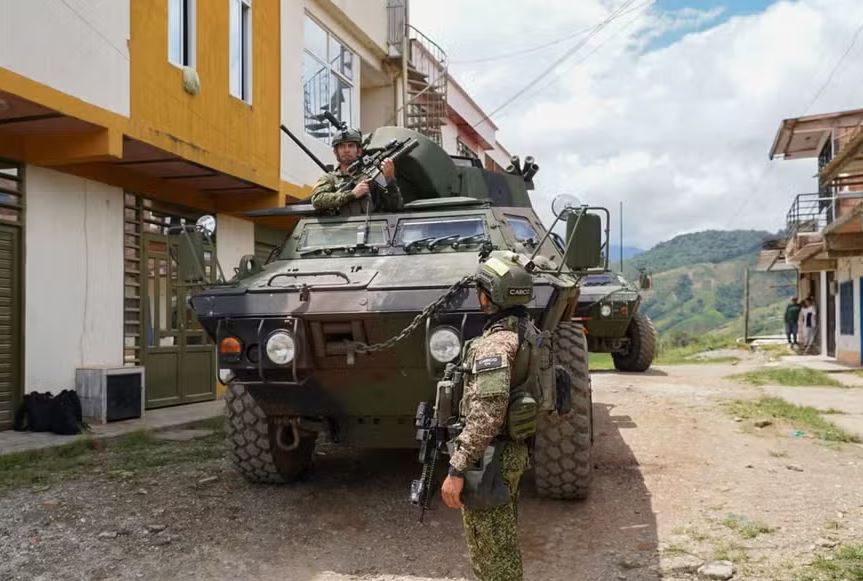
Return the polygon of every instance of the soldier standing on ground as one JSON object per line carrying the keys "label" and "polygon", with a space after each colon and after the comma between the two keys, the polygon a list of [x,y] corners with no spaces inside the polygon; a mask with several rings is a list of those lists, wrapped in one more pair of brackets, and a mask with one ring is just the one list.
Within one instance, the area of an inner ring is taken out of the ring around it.
{"label": "soldier standing on ground", "polygon": [[[517,532],[517,501],[521,476],[529,466],[528,446],[524,441],[509,439],[506,423],[511,388],[527,373],[516,356],[524,339],[523,331],[528,315],[525,305],[532,296],[532,279],[529,273],[516,263],[493,257],[480,265],[477,274],[477,291],[482,311],[489,316],[482,335],[467,345],[463,363],[465,367],[464,393],[460,409],[465,427],[455,441],[455,448],[451,455],[448,475],[442,486],[442,498],[447,507],[462,509],[465,535],[474,572],[479,581],[520,581],[522,577],[522,564]],[[474,508],[478,503],[471,502],[471,491],[465,488],[465,473],[486,462],[490,445],[502,449],[495,466],[505,487],[492,507]]]}
{"label": "soldier standing on ground", "polygon": [[359,131],[349,128],[338,133],[333,139],[332,144],[338,167],[332,172],[323,175],[316,184],[311,195],[311,202],[317,210],[335,211],[347,215],[361,215],[366,213],[366,203],[375,203],[373,210],[395,211],[403,207],[402,197],[395,178],[395,163],[390,159],[385,159],[382,163],[381,170],[387,184],[385,188],[374,182],[367,180],[360,181],[352,189],[342,191],[343,186],[351,179],[347,172],[350,165],[362,156],[362,137]]}

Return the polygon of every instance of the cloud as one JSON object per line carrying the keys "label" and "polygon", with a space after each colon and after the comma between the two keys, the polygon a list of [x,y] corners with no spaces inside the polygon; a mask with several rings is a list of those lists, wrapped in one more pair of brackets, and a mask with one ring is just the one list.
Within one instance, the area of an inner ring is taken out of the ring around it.
{"label": "cloud", "polygon": [[[647,247],[677,234],[709,228],[781,229],[794,194],[815,191],[816,160],[767,162],[768,151],[782,118],[863,107],[861,92],[863,41],[854,47],[817,103],[805,110],[863,21],[863,4],[856,0],[800,0],[776,2],[761,13],[745,16],[688,8],[666,13],[655,8],[627,12],[594,37],[518,101],[494,117],[500,141],[512,152],[534,155],[542,168],[537,178],[536,207],[545,219],[553,195],[568,191],[596,205],[606,204],[615,214],[620,200],[625,204],[625,243]],[[536,51],[488,62],[454,64],[450,70],[487,112],[493,110],[584,37],[572,35],[605,19],[623,0],[542,1],[504,5],[498,0],[414,0],[411,6],[413,23],[443,45],[453,61],[475,59],[528,49],[571,35],[571,39]]]}

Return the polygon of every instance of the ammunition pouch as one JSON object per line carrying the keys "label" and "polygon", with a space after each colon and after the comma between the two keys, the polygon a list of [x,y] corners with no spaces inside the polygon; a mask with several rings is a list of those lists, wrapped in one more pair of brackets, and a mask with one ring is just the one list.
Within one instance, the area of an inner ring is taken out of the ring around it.
{"label": "ammunition pouch", "polygon": [[495,440],[487,447],[477,465],[464,472],[464,486],[462,494],[462,501],[467,509],[474,510],[485,510],[505,505],[510,502],[510,491],[502,471],[502,459],[504,448],[508,442],[504,440]]}
{"label": "ammunition pouch", "polygon": [[[507,430],[510,438],[517,441],[524,440],[536,434],[537,424],[537,418],[539,411],[539,405],[535,397],[531,394],[530,385],[523,384],[511,391],[507,413]],[[533,383],[530,379],[528,383]]]}

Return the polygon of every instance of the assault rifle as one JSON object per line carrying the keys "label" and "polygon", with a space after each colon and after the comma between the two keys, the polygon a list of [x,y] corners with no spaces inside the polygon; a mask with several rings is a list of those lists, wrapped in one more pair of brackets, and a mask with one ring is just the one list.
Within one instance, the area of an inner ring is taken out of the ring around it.
{"label": "assault rifle", "polygon": [[423,522],[424,514],[433,498],[436,484],[434,474],[442,452],[447,448],[447,443],[461,432],[463,427],[460,423],[457,412],[463,389],[463,372],[461,367],[451,363],[446,366],[443,377],[438,383],[435,404],[431,409],[428,402],[419,402],[416,415],[417,439],[420,443],[419,460],[422,465],[421,478],[411,481],[410,502],[420,507],[419,522]]}

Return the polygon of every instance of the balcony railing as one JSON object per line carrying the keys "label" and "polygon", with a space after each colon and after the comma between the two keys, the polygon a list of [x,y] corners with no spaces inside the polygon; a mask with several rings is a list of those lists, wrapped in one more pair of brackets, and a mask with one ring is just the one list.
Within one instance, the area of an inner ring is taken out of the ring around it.
{"label": "balcony railing", "polygon": [[799,234],[819,233],[836,220],[853,209],[863,201],[863,192],[846,192],[834,194],[828,192],[814,193],[797,194],[786,216],[786,228],[789,239]]}

